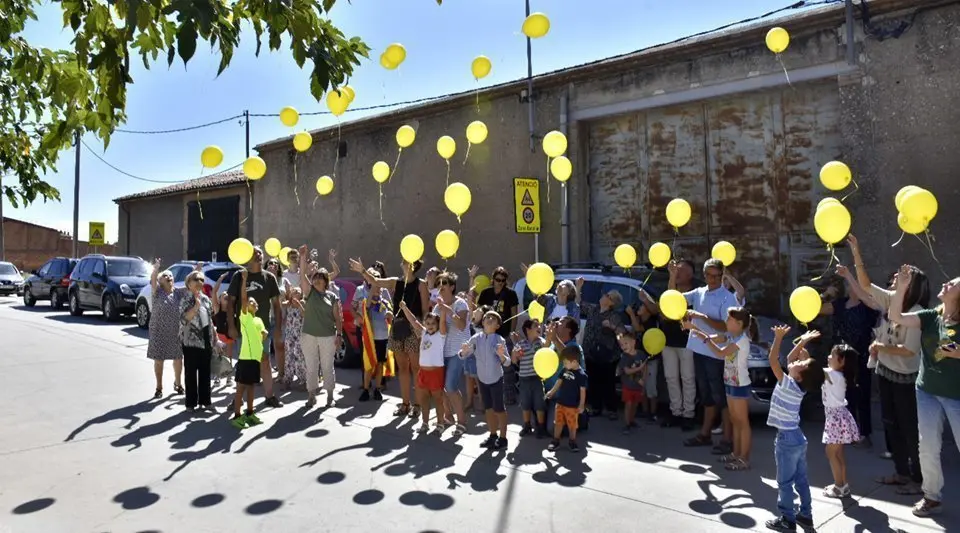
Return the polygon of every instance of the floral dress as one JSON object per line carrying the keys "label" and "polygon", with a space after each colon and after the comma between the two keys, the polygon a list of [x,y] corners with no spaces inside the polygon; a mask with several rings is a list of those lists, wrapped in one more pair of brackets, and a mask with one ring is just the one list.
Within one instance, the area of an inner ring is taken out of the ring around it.
{"label": "floral dress", "polygon": [[303,324],[303,312],[298,307],[291,305],[284,310],[284,341],[286,356],[283,372],[284,378],[282,383],[286,386],[290,386],[296,376],[300,384],[306,384],[306,373],[305,360],[301,342],[301,335]]}
{"label": "floral dress", "polygon": [[180,340],[180,301],[183,295],[183,290],[176,289],[169,293],[165,291],[158,285],[152,294],[152,306],[149,327],[149,341],[147,353],[148,358],[154,360],[178,360],[183,358]]}

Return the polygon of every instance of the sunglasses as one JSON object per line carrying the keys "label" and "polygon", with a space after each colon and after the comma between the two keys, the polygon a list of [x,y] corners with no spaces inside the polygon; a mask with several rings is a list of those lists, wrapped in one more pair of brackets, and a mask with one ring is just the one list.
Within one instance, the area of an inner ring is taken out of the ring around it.
{"label": "sunglasses", "polygon": [[450,282],[446,280],[442,280],[444,281],[440,281],[439,284],[441,286],[450,286],[454,285]]}
{"label": "sunglasses", "polygon": [[507,281],[507,278],[503,277],[496,277],[492,280],[495,282],[504,283]]}

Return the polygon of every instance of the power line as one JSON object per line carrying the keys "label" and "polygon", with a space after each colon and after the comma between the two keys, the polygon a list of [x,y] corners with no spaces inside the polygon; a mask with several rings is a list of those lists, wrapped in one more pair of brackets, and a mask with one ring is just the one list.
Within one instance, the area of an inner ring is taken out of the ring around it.
{"label": "power line", "polygon": [[113,131],[131,134],[142,134],[146,135],[155,134],[164,134],[184,132],[208,127],[216,125],[240,118],[244,118],[242,114],[199,125],[173,129],[163,130],[138,130],[116,129]]}
{"label": "power line", "polygon": [[[81,139],[81,142],[86,149],[96,158],[101,162],[113,170],[123,175],[133,179],[151,183],[168,184],[176,184],[204,177],[209,177],[216,174],[210,174],[206,176],[199,176],[195,178],[191,178],[180,180],[158,180],[141,177],[130,173],[119,168],[107,161],[93,150],[86,142]],[[236,169],[242,166],[244,162],[242,162],[219,172],[218,170],[217,174]]]}

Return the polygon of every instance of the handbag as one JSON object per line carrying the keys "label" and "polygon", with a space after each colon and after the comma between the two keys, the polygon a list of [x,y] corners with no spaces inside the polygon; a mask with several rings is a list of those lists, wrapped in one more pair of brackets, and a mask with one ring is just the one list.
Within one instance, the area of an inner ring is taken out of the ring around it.
{"label": "handbag", "polygon": [[210,374],[214,377],[227,377],[233,374],[233,364],[231,359],[221,354],[216,354],[211,359],[211,369]]}

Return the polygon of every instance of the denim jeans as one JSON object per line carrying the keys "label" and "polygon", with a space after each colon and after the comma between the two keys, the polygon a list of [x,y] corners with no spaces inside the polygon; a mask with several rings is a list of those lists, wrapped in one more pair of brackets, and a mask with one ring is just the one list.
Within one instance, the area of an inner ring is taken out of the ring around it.
{"label": "denim jeans", "polygon": [[946,398],[929,394],[917,388],[916,392],[918,412],[919,440],[919,461],[923,476],[922,490],[927,499],[940,502],[944,481],[941,460],[942,437],[945,415],[949,422],[954,434],[954,441],[960,445],[960,400]]}
{"label": "denim jeans", "polygon": [[778,503],[778,509],[781,515],[792,522],[796,522],[796,513],[794,507],[794,489],[800,496],[800,506],[799,515],[808,518],[812,518],[811,497],[810,488],[807,473],[807,462],[806,458],[807,440],[801,429],[785,430],[778,431],[775,443],[776,474],[779,492]]}

